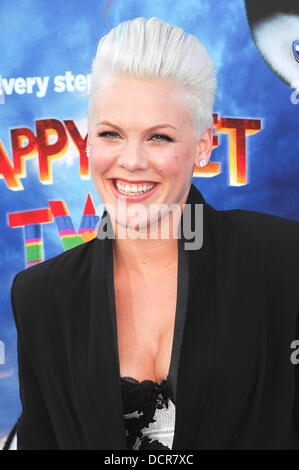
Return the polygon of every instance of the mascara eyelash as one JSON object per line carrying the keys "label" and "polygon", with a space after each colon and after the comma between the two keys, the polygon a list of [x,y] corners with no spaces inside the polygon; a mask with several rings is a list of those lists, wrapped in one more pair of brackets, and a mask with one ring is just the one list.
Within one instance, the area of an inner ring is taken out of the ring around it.
{"label": "mascara eyelash", "polygon": [[[165,140],[169,142],[173,142],[174,140],[170,137],[166,135],[162,134],[156,134],[152,136],[151,139],[154,137],[158,136],[162,137],[162,140]],[[105,137],[106,135],[113,134],[118,134],[112,131],[104,131],[102,132],[98,132],[97,135],[99,137]],[[160,140],[158,139],[153,139],[156,140]]]}
{"label": "mascara eyelash", "polygon": [[166,135],[162,134],[156,134],[151,137],[153,137],[158,136],[163,137],[166,141],[173,142],[173,139],[170,137]]}
{"label": "mascara eyelash", "polygon": [[97,135],[98,137],[103,136],[105,136],[109,134],[116,134],[115,132],[111,131],[105,131],[101,132],[98,132]]}

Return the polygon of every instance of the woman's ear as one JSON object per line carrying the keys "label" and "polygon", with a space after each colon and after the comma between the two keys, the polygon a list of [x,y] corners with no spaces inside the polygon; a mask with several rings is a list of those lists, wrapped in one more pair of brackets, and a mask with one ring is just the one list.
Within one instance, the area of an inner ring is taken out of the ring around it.
{"label": "woman's ear", "polygon": [[197,144],[197,150],[195,163],[197,167],[205,166],[200,163],[203,159],[206,163],[205,164],[206,166],[209,162],[212,150],[213,136],[213,127],[210,127],[203,133]]}

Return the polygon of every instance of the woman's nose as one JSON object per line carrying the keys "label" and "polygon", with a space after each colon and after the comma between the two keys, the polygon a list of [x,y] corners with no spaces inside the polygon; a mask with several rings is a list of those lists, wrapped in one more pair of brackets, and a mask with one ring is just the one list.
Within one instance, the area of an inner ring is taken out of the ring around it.
{"label": "woman's nose", "polygon": [[148,160],[143,149],[142,149],[140,145],[136,144],[130,144],[132,145],[127,144],[122,150],[120,154],[117,159],[118,165],[130,171],[134,171],[139,169],[146,170],[148,167]]}

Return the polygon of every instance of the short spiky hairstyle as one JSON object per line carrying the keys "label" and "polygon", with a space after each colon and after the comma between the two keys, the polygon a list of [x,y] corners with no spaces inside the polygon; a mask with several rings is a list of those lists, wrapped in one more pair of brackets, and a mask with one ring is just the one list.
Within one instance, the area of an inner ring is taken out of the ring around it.
{"label": "short spiky hairstyle", "polygon": [[143,16],[133,20],[129,20],[121,23],[115,27],[99,41],[96,55],[92,63],[92,70],[88,112],[88,127],[90,128],[94,111],[95,102],[99,92],[105,85],[109,79],[113,79],[121,76],[129,76],[140,79],[167,80],[173,80],[181,89],[192,120],[196,136],[199,138],[204,131],[213,125],[213,117],[212,112],[217,84],[213,61],[208,54],[205,47],[194,35],[185,33],[182,28],[171,25],[154,17],[147,20]]}

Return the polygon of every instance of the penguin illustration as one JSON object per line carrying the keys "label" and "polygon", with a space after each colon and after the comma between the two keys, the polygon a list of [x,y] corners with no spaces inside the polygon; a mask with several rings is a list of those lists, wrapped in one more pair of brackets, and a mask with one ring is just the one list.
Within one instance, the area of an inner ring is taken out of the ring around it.
{"label": "penguin illustration", "polygon": [[293,88],[299,88],[299,0],[274,0],[270,1],[256,0],[245,0],[245,6],[249,25],[254,42],[263,59],[274,73],[285,83]]}

